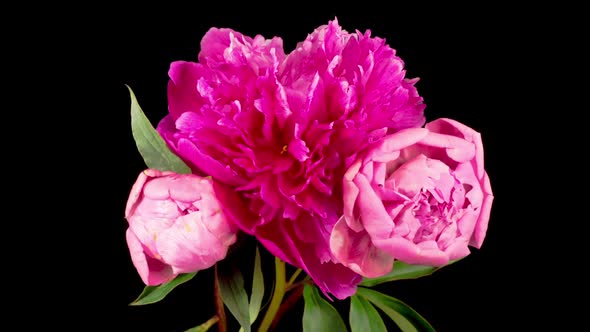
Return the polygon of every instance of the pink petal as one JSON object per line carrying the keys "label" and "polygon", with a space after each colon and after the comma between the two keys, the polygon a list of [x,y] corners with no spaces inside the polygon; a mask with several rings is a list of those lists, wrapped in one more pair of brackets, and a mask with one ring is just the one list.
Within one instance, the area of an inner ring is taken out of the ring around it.
{"label": "pink petal", "polygon": [[449,168],[443,163],[437,160],[431,159],[421,154],[401,165],[387,180],[387,187],[393,187],[402,194],[408,197],[412,198],[421,192],[422,189],[428,189],[435,188],[435,184],[434,179],[439,179],[441,173],[449,174],[450,172]]}
{"label": "pink petal", "polygon": [[[480,134],[474,130],[459,122],[448,118],[440,118],[425,125],[426,128],[434,132],[458,137],[474,144],[475,154],[476,173],[480,179],[483,177],[484,170],[483,147]],[[453,156],[453,152],[449,152],[449,156],[455,160],[460,161],[459,159],[455,159],[458,156]]]}
{"label": "pink petal", "polygon": [[360,190],[360,194],[357,200],[357,205],[362,223],[365,229],[372,238],[385,238],[394,230],[395,225],[383,205],[380,198],[376,194],[368,180],[363,175],[359,174],[355,178],[354,182]]}
{"label": "pink petal", "polygon": [[361,167],[361,160],[357,160],[347,171],[344,176],[343,183],[343,194],[344,212],[345,220],[350,228],[358,232],[364,229],[360,221],[354,215],[354,207],[356,203],[360,190],[354,182],[354,178],[358,173]]}
{"label": "pink petal", "polygon": [[451,159],[460,162],[465,162],[471,160],[475,155],[475,144],[460,138],[444,134],[440,134],[435,132],[429,132],[420,142],[420,143],[430,147],[445,148],[448,155]]}
{"label": "pink petal", "polygon": [[145,254],[141,243],[130,229],[126,230],[126,239],[127,243],[133,263],[144,284],[152,286],[158,285],[169,281],[175,278],[176,274],[173,273],[172,268],[168,265]]}
{"label": "pink petal", "polygon": [[447,254],[439,249],[435,241],[424,241],[417,244],[404,238],[393,236],[395,237],[385,238],[373,239],[373,244],[378,248],[398,259],[406,263],[410,264],[434,266],[441,266],[447,264],[449,261]]}
{"label": "pink petal", "polygon": [[449,259],[449,261],[460,259],[465,257],[469,255],[470,251],[468,247],[468,241],[463,241],[457,240],[451,244],[445,251]]}
{"label": "pink petal", "polygon": [[139,173],[138,177],[132,187],[126,204],[125,213],[125,219],[132,215],[140,197],[142,194],[143,187],[145,183],[149,178],[148,173],[144,172]]}
{"label": "pink petal", "polygon": [[377,147],[371,150],[365,159],[372,160],[381,161],[383,155],[389,156],[393,152],[401,150],[416,143],[428,134],[428,130],[421,128],[408,128],[387,136],[383,138]]}
{"label": "pink petal", "polygon": [[491,209],[492,203],[494,198],[487,173],[484,173],[484,181],[483,183],[484,197],[479,213],[480,213],[476,224],[472,239],[469,244],[477,248],[480,248],[486,235]]}
{"label": "pink petal", "polygon": [[347,226],[345,219],[341,218],[336,224],[332,232],[330,239],[330,247],[337,260],[355,272],[365,277],[372,278],[381,276],[390,272],[393,265],[394,258],[390,255],[380,250],[373,245],[370,237],[366,231],[356,232]]}
{"label": "pink petal", "polygon": [[206,269],[212,266],[218,261],[224,258],[228,247],[209,231],[202,219],[202,214],[197,212],[185,215],[177,219],[174,225],[157,237],[156,244],[159,252],[165,262],[172,266],[174,273],[188,273]]}

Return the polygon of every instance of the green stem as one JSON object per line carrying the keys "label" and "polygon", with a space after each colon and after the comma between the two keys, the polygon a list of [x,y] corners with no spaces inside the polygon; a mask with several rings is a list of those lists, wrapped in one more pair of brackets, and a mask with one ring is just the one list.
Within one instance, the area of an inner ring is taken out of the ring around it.
{"label": "green stem", "polygon": [[296,288],[305,284],[313,284],[313,281],[307,278],[301,281],[288,286],[288,287],[285,288],[285,293],[291,291],[291,290]]}
{"label": "green stem", "polygon": [[198,326],[190,329],[184,332],[201,331],[208,331],[211,327],[212,326],[219,321],[219,317],[216,315],[210,318],[210,319]]}
{"label": "green stem", "polygon": [[275,279],[276,283],[274,289],[271,301],[263,319],[259,327],[258,332],[267,332],[280,306],[282,301],[285,294],[285,263],[277,257],[275,257]]}
{"label": "green stem", "polygon": [[286,289],[290,288],[296,279],[302,271],[301,269],[297,269],[290,278],[286,285],[285,286]]}
{"label": "green stem", "polygon": [[292,286],[293,290],[286,299],[281,305],[270,327],[270,331],[275,331],[278,324],[281,319],[284,315],[286,313],[292,309],[292,308],[298,301],[301,297],[303,293],[303,287],[305,282],[299,282]]}

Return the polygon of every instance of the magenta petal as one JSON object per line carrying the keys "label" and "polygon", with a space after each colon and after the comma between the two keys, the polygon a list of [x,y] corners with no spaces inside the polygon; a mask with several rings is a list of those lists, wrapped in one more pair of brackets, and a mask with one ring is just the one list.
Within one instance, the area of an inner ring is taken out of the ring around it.
{"label": "magenta petal", "polygon": [[304,161],[308,159],[309,157],[309,149],[306,145],[304,141],[300,139],[294,139],[289,143],[288,147],[288,151],[293,155],[293,157],[300,161]]}
{"label": "magenta petal", "polygon": [[315,284],[319,287],[327,298],[331,300],[330,293],[339,300],[343,300],[355,294],[357,289],[357,285],[362,281],[362,276],[356,273],[342,264],[331,262],[322,263],[318,260],[313,258],[313,252],[308,249],[303,251],[304,256],[307,257],[306,262],[308,269],[308,275],[313,279]]}
{"label": "magenta petal", "polygon": [[204,100],[197,90],[196,85],[197,80],[205,74],[205,70],[201,64],[183,61],[176,61],[171,64],[168,72],[170,79],[168,86],[168,108],[171,116],[176,119],[183,113],[189,111],[198,112],[203,104]]}
{"label": "magenta petal", "polygon": [[201,170],[210,175],[214,178],[229,185],[240,185],[244,183],[244,179],[239,177],[237,173],[228,166],[225,166],[199,149],[193,142],[187,139],[182,138],[177,141],[177,150],[180,155],[183,156],[189,160]]}
{"label": "magenta petal", "polygon": [[256,230],[256,235],[259,241],[274,255],[280,259],[292,265],[302,269],[313,279],[316,284],[329,299],[332,293],[336,298],[343,299],[348,297],[356,292],[356,285],[362,281],[362,277],[343,265],[331,262],[321,263],[317,257],[313,244],[307,244],[298,239],[290,221],[284,221],[277,223],[270,223],[259,226]]}
{"label": "magenta petal", "polygon": [[233,38],[243,38],[242,34],[231,29],[225,28],[217,28],[213,27],[208,30],[203,37],[200,44],[201,48],[199,55],[201,62],[205,63],[212,60],[216,62],[223,62],[225,50],[229,47],[231,40],[230,34],[233,34]]}
{"label": "magenta petal", "polygon": [[220,183],[215,181],[213,184],[214,191],[220,202],[223,202],[224,211],[230,222],[230,225],[235,225],[249,234],[252,234],[258,220],[248,209],[247,204],[244,198],[235,192],[233,188],[223,185]]}

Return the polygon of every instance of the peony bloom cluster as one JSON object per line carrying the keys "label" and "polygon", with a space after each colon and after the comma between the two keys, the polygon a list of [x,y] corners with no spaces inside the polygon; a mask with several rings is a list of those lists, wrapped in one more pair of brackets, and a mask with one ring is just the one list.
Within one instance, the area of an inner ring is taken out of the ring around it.
{"label": "peony bloom cluster", "polygon": [[[284,53],[281,38],[248,37],[230,29],[211,28],[202,39],[198,62],[177,61],[170,65],[168,91],[169,114],[159,122],[157,129],[171,150],[191,168],[195,177],[210,176],[212,181],[233,191],[235,204],[216,203],[217,210],[226,211],[207,223],[224,229],[219,254],[204,257],[188,242],[202,239],[185,236],[180,225],[169,230],[178,233],[167,240],[170,246],[191,248],[191,254],[182,253],[180,265],[156,251],[147,236],[131,251],[149,258],[134,260],[146,284],[150,279],[139,268],[151,262],[158,268],[156,283],[182,271],[202,269],[223,258],[233,226],[257,238],[273,255],[305,271],[325,295],[343,299],[353,295],[363,276],[378,276],[390,272],[395,258],[412,263],[439,265],[468,254],[467,245],[480,246],[485,234],[492,198],[489,182],[483,168],[483,152],[479,133],[451,120],[436,120],[423,128],[425,106],[415,87],[416,79],[406,78],[403,62],[383,39],[371,36],[370,31],[348,33],[335,20],[316,29],[289,54]],[[206,263],[193,263],[192,258]]]}

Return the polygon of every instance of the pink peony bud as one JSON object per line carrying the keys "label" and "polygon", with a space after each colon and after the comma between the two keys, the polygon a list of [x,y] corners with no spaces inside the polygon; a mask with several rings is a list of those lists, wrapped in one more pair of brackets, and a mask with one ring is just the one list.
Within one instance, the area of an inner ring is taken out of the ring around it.
{"label": "pink peony bud", "polygon": [[220,197],[227,197],[227,191],[210,178],[204,178],[191,174],[178,174],[171,172],[163,172],[153,169],[148,169],[140,173],[132,189],[126,207],[125,216],[129,224],[126,236],[128,245],[133,263],[145,285],[157,285],[171,280],[181,273],[189,273],[209,268],[218,261],[224,259],[229,246],[235,242],[237,229],[225,213]]}
{"label": "pink peony bud", "polygon": [[485,238],[493,197],[488,176],[484,169],[481,134],[451,119],[438,119],[421,128],[413,128],[400,131],[385,138],[362,156],[347,170],[343,182],[344,216],[336,223],[330,238],[331,249],[340,262],[365,277],[378,277],[391,272],[395,258],[410,264],[441,266],[452,260],[463,258],[470,253],[468,245],[479,248]]}

